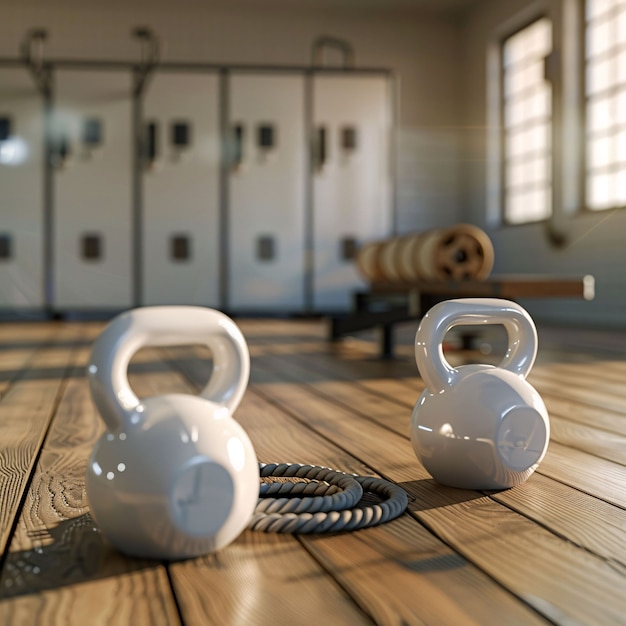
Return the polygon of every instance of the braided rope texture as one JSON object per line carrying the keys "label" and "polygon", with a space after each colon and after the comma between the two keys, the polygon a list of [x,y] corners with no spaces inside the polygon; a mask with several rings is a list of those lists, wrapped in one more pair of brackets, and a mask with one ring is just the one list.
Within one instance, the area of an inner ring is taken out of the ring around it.
{"label": "braided rope texture", "polygon": [[[408,504],[408,497],[403,489],[384,479],[352,475],[328,468],[317,466],[281,463],[277,464],[260,464],[261,478],[295,478],[299,481],[261,483],[259,500],[248,527],[257,531],[300,534],[325,533],[355,530],[384,523],[402,515]],[[370,504],[361,501],[365,492],[381,497],[383,502]]]}

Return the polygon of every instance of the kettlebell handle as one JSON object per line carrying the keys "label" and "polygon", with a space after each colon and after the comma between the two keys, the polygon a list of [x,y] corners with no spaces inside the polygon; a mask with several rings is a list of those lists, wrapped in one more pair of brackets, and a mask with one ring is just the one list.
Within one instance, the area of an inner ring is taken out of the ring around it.
{"label": "kettlebell handle", "polygon": [[141,421],[140,412],[136,411],[141,402],[131,389],[127,375],[128,365],[133,355],[143,347],[160,347],[189,344],[203,344],[212,351],[213,369],[210,379],[199,395],[213,402],[225,406],[232,414],[239,404],[248,384],[250,365],[248,348],[244,337],[237,325],[227,316],[216,310],[195,306],[156,306],[135,309],[121,314],[112,320],[95,341],[92,350],[87,372],[94,402],[108,429],[113,431],[121,427],[135,426]]}
{"label": "kettlebell handle", "polygon": [[508,333],[508,348],[498,367],[511,371],[524,378],[528,375],[535,361],[538,341],[536,329],[531,317],[523,308],[514,302],[502,299],[476,298],[446,300],[434,306],[422,319],[415,338],[415,352],[416,362],[421,376],[429,390],[434,393],[440,392],[454,385],[461,375],[458,369],[451,366],[444,357],[442,345],[445,336],[452,327],[460,325],[485,325],[502,324]]}

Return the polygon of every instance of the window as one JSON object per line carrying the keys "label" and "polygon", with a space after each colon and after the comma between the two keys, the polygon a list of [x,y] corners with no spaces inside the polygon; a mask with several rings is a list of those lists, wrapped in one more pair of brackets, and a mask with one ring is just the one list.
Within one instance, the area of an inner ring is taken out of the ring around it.
{"label": "window", "polygon": [[599,210],[626,205],[626,2],[622,0],[587,0],[585,15],[585,58],[586,146],[585,150],[586,174],[585,200],[588,209]]}
{"label": "window", "polygon": [[552,213],[551,138],[552,132],[552,91],[550,83],[545,79],[545,59],[552,50],[551,22],[546,18],[540,18],[504,40],[501,49],[502,85],[502,151],[504,203],[504,219],[506,223],[516,224],[547,219]]}

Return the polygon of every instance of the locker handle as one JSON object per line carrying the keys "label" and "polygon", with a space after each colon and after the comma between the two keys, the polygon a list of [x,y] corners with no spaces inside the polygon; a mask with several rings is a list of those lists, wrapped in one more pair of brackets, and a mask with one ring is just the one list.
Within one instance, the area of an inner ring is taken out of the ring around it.
{"label": "locker handle", "polygon": [[0,233],[0,261],[7,261],[11,259],[13,255],[12,251],[13,249],[13,242],[11,234],[7,233]]}
{"label": "locker handle", "polygon": [[12,133],[11,126],[12,126],[11,119],[7,116],[0,116],[0,142],[9,140]]}
{"label": "locker handle", "polygon": [[341,148],[346,152],[351,152],[356,150],[357,146],[357,129],[353,126],[344,126],[340,132],[340,140]]}
{"label": "locker handle", "polygon": [[244,138],[244,128],[243,124],[236,124],[233,128],[233,154],[232,169],[235,170],[239,169],[244,160],[244,152],[243,148]]}
{"label": "locker handle", "polygon": [[342,56],[343,68],[346,69],[353,68],[355,64],[355,55],[353,46],[346,40],[334,36],[322,35],[314,40],[312,47],[312,63],[313,67],[324,67],[324,51],[330,48],[338,50]]}
{"label": "locker handle", "polygon": [[320,126],[317,131],[317,145],[316,166],[318,170],[322,170],[327,160],[327,134],[325,126]]}
{"label": "locker handle", "polygon": [[50,158],[52,167],[63,168],[71,155],[71,150],[69,137],[69,133],[63,132],[56,136],[53,140],[50,150]]}

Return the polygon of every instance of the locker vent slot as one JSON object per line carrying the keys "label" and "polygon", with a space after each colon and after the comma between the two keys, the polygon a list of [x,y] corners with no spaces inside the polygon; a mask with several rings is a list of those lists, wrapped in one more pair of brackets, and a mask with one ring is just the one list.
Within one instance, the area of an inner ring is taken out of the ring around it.
{"label": "locker vent slot", "polygon": [[11,235],[3,232],[0,236],[0,261],[10,260],[12,256],[12,239]]}
{"label": "locker vent slot", "polygon": [[94,148],[101,145],[103,141],[103,128],[102,121],[97,118],[87,118],[84,122],[82,140],[86,146]]}
{"label": "locker vent slot", "polygon": [[316,165],[318,169],[322,169],[326,163],[327,157],[327,146],[326,129],[324,126],[320,126],[317,131],[317,152]]}
{"label": "locker vent slot", "polygon": [[233,149],[233,166],[237,167],[241,165],[244,157],[243,152],[244,132],[244,128],[242,124],[236,124],[233,128],[233,138],[234,142]]}
{"label": "locker vent slot", "polygon": [[173,261],[189,261],[191,258],[191,243],[189,235],[177,234],[179,235],[173,235],[170,240],[170,256]]}
{"label": "locker vent slot", "polygon": [[265,235],[263,236],[259,236],[257,240],[257,258],[262,261],[269,261],[275,259],[275,239],[271,236]]}
{"label": "locker vent slot", "polygon": [[268,124],[260,124],[257,129],[258,137],[258,146],[263,149],[268,150],[274,148],[276,144],[276,134],[274,125]]}
{"label": "locker vent slot", "polygon": [[351,126],[346,126],[341,129],[341,146],[343,150],[348,151],[354,151],[357,147],[357,132],[355,127]]}
{"label": "locker vent slot", "polygon": [[5,141],[9,139],[11,135],[11,119],[6,116],[0,116],[0,141]]}
{"label": "locker vent slot", "polygon": [[144,154],[147,161],[150,164],[154,163],[157,159],[158,149],[158,126],[156,122],[150,122],[146,125],[145,136],[145,150]]}
{"label": "locker vent slot", "polygon": [[342,260],[346,261],[350,261],[355,260],[358,248],[357,240],[353,237],[344,237],[341,241],[341,250],[340,254]]}
{"label": "locker vent slot", "polygon": [[171,144],[176,148],[180,149],[189,147],[191,143],[191,124],[186,121],[177,121],[172,123],[171,130]]}
{"label": "locker vent slot", "polygon": [[103,247],[101,235],[95,234],[85,234],[82,238],[82,256],[84,260],[92,261],[101,260],[103,257]]}

